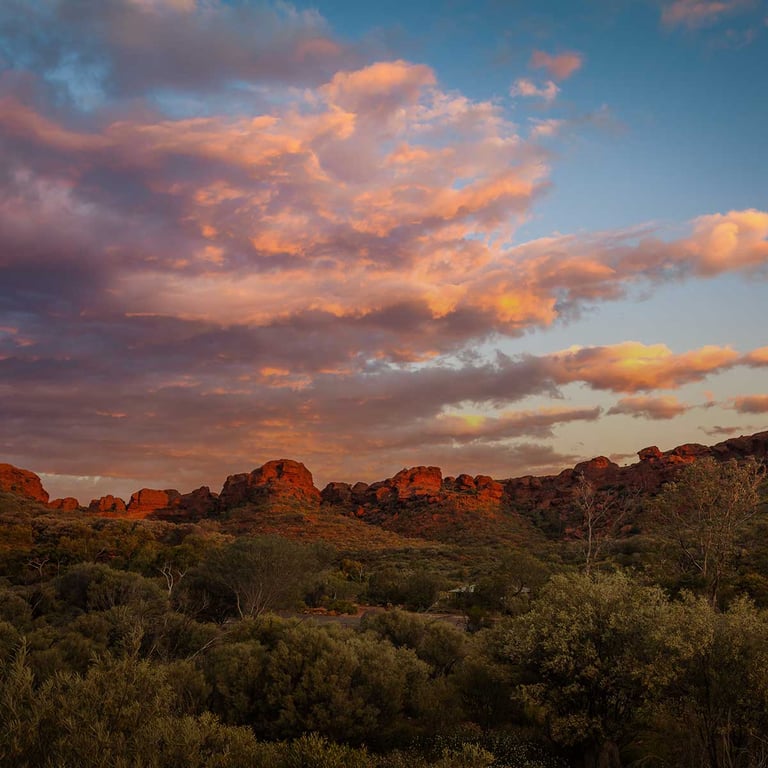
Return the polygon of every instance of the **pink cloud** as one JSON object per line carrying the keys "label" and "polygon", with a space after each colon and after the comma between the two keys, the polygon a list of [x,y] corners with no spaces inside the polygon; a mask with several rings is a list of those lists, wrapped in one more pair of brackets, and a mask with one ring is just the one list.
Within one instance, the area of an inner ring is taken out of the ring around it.
{"label": "pink cloud", "polygon": [[328,84],[322,87],[321,91],[330,103],[352,112],[379,115],[390,112],[403,105],[416,104],[420,98],[424,87],[436,85],[435,73],[426,65],[413,65],[401,60],[389,62],[378,62],[356,71],[337,72]]}
{"label": "pink cloud", "polygon": [[552,55],[540,50],[535,50],[532,55],[529,64],[532,69],[545,69],[551,77],[557,80],[564,80],[569,78],[583,66],[584,60],[583,55],[577,52],[566,52],[556,55]]}
{"label": "pink cloud", "polygon": [[534,82],[527,78],[518,78],[510,89],[510,95],[514,97],[539,98],[548,103],[552,103],[556,98],[560,90],[558,86],[551,80],[546,81],[542,86],[538,86]]}

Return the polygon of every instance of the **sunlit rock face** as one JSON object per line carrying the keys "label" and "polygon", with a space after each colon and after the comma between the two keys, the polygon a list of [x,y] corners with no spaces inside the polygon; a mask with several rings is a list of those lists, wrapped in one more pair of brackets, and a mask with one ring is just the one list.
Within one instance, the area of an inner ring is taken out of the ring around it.
{"label": "sunlit rock face", "polygon": [[162,490],[157,490],[144,488],[138,491],[133,494],[126,508],[127,515],[133,517],[146,517],[160,510],[170,507],[174,501],[180,498],[181,494],[176,489]]}
{"label": "sunlit rock face", "polygon": [[313,505],[319,504],[321,500],[321,493],[314,485],[312,474],[302,463],[286,459],[282,459],[269,462],[249,473],[230,475],[225,482],[219,497],[219,504],[223,509],[278,499],[293,500]]}
{"label": "sunlit rock face", "polygon": [[48,503],[48,505],[51,509],[62,511],[74,511],[80,508],[79,501],[73,497],[56,498]]}
{"label": "sunlit rock face", "polygon": [[0,467],[0,490],[15,494],[42,503],[48,503],[49,495],[43,487],[39,476],[30,471],[18,468],[10,464],[2,463]]}
{"label": "sunlit rock face", "polygon": [[422,499],[436,497],[442,491],[442,473],[439,467],[429,466],[418,466],[408,469],[404,469],[397,473],[390,481],[390,487],[396,494],[398,500]]}
{"label": "sunlit rock face", "polygon": [[126,505],[123,499],[110,494],[91,501],[88,507],[89,512],[100,515],[105,514],[112,514],[123,517],[126,513]]}

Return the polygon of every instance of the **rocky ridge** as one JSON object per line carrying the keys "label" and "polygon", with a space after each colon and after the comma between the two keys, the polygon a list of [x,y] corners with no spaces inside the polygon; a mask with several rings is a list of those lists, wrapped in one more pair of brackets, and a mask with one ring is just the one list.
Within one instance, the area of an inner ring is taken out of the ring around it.
{"label": "rocky ridge", "polygon": [[[443,476],[439,467],[429,466],[405,468],[390,478],[372,484],[331,482],[321,491],[315,487],[311,472],[301,463],[288,459],[272,460],[250,472],[228,476],[219,495],[204,486],[184,495],[175,489],[159,490],[144,488],[133,494],[127,504],[122,499],[109,495],[91,501],[87,508],[89,515],[160,519],[183,522],[234,514],[240,508],[263,508],[267,505],[301,506],[355,517],[374,524],[385,524],[403,514],[430,514],[434,517],[470,511],[492,517],[500,512],[533,509],[556,512],[568,506],[583,475],[598,488],[622,488],[645,493],[654,493],[684,466],[707,455],[721,461],[754,457],[760,460],[768,459],[768,431],[752,435],[728,439],[712,446],[685,444],[665,452],[653,445],[638,452],[639,462],[622,467],[604,456],[594,458],[554,475],[521,477],[499,480],[483,475]],[[46,504],[49,497],[38,476],[32,472],[0,463],[0,489]],[[79,507],[75,498],[51,500],[49,508],[70,512]]]}

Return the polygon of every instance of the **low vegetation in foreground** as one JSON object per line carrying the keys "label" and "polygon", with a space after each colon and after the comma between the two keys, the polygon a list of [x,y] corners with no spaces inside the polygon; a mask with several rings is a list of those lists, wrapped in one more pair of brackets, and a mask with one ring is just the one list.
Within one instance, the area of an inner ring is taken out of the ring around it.
{"label": "low vegetation in foreground", "polygon": [[565,537],[518,525],[516,538],[493,544],[483,529],[473,541],[471,527],[427,546],[355,548],[270,535],[233,535],[210,525],[142,520],[111,520],[58,512],[5,493],[0,501],[0,766],[62,767],[378,768],[504,768],[616,768],[624,766],[755,768],[768,764],[768,560],[764,473],[758,463],[702,460],[688,467],[653,499],[634,500],[629,525],[626,506],[585,486],[570,511],[579,524]]}

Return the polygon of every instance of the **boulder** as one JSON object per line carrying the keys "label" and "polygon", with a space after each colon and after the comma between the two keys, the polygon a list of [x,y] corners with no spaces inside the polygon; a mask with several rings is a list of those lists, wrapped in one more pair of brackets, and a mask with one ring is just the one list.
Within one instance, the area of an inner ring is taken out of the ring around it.
{"label": "boulder", "polygon": [[401,470],[387,484],[396,492],[398,501],[420,499],[438,496],[442,489],[442,473],[439,467],[429,466],[419,466]]}
{"label": "boulder", "polygon": [[614,474],[619,468],[618,464],[614,463],[604,456],[599,456],[589,460],[578,463],[573,469],[573,473],[583,475],[587,480],[594,481],[598,480],[604,481],[607,474]]}
{"label": "boulder", "polygon": [[349,503],[352,499],[352,487],[349,483],[339,482],[331,482],[321,491],[321,498],[323,502],[334,504],[344,504]]}
{"label": "boulder", "polygon": [[505,489],[502,483],[499,483],[489,476],[481,475],[477,475],[474,479],[474,483],[476,490],[478,500],[486,502],[496,502],[501,500],[505,493]]}

